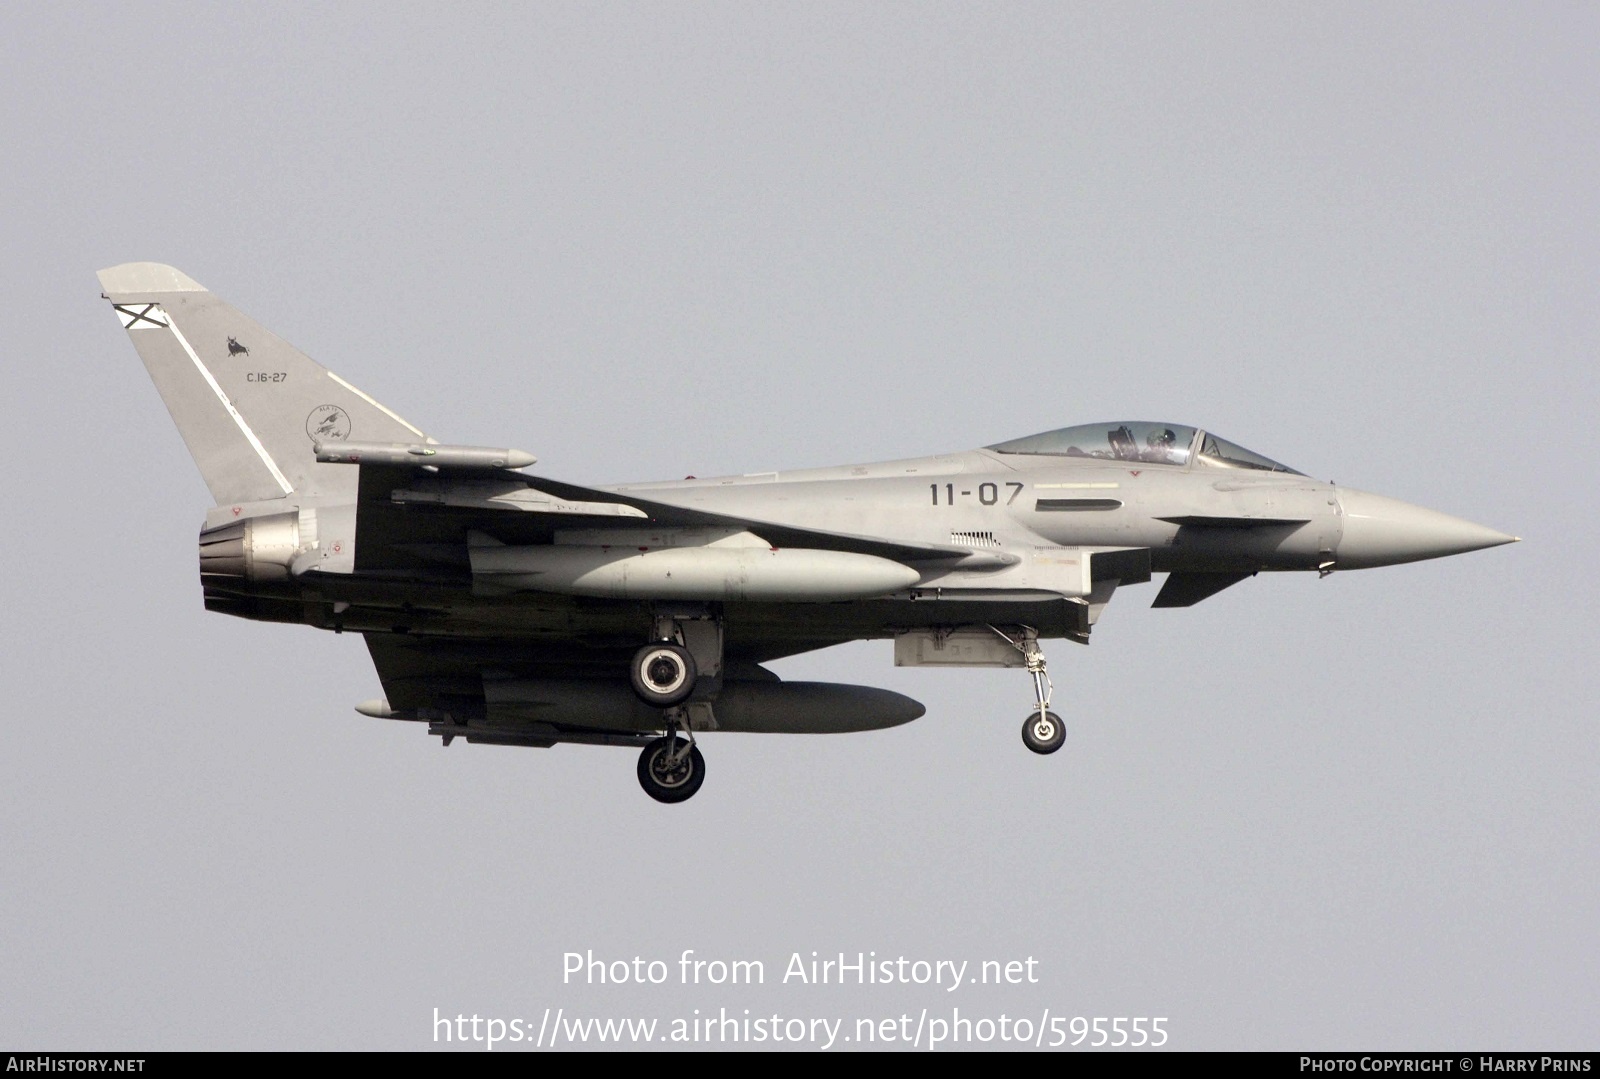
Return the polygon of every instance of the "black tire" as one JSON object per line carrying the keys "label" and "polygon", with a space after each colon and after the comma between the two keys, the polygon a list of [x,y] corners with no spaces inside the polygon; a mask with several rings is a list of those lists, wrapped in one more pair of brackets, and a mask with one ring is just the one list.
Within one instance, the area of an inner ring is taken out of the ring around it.
{"label": "black tire", "polygon": [[1022,738],[1028,749],[1037,754],[1046,755],[1056,752],[1064,744],[1066,733],[1064,725],[1059,716],[1052,712],[1045,711],[1042,717],[1040,711],[1036,710],[1029,714],[1022,727]]}
{"label": "black tire", "polygon": [[635,693],[646,703],[657,708],[665,708],[679,703],[688,698],[693,691],[697,675],[696,665],[692,655],[687,649],[669,642],[660,642],[642,647],[634,656],[630,665],[630,680]]}
{"label": "black tire", "polygon": [[667,756],[685,744],[682,739],[669,735],[657,739],[645,745],[638,762],[637,771],[639,782],[646,793],[657,801],[670,804],[685,801],[697,792],[704,780],[705,766],[703,758],[697,746],[690,745],[687,753],[674,768],[665,764]]}

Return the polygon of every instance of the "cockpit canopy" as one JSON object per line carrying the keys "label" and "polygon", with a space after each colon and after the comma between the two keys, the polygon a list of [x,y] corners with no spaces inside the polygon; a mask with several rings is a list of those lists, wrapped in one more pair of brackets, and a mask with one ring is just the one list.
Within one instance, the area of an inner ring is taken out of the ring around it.
{"label": "cockpit canopy", "polygon": [[1197,428],[1167,423],[1126,421],[1075,426],[1025,437],[986,447],[997,453],[1093,458],[1149,464],[1185,466],[1195,459],[1205,467],[1279,472],[1301,475],[1297,471]]}

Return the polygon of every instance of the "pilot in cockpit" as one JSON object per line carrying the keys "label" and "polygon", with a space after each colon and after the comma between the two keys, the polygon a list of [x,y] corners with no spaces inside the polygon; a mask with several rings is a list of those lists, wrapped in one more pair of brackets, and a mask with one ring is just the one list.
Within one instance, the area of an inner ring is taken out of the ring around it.
{"label": "pilot in cockpit", "polygon": [[1142,455],[1143,459],[1151,463],[1174,464],[1183,463],[1177,444],[1177,436],[1171,428],[1150,431],[1146,439],[1147,447]]}

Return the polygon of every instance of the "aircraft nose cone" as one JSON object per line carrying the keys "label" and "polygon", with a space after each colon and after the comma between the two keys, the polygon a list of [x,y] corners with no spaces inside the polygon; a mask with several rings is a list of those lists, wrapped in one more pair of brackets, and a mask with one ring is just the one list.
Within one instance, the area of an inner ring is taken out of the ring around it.
{"label": "aircraft nose cone", "polygon": [[1468,521],[1394,499],[1342,487],[1337,492],[1344,516],[1343,529],[1336,551],[1336,566],[1340,569],[1368,568],[1447,556],[1519,541],[1518,538]]}

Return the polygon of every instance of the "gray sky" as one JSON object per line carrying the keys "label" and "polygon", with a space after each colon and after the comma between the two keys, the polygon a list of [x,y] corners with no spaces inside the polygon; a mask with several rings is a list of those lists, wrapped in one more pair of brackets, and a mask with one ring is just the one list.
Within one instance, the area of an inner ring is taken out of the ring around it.
{"label": "gray sky", "polygon": [[[1067,5],[193,6],[19,7],[0,41],[0,272],[15,312],[1,330],[12,503],[0,597],[12,621],[0,667],[9,702],[0,759],[0,1045],[57,1048],[429,1048],[433,1010],[537,1020],[546,1006],[585,1016],[675,1017],[717,1011],[854,1019],[929,1014],[1166,1016],[1174,1048],[1595,1048],[1600,982],[1595,511],[1600,13],[1593,5]],[[1518,547],[1351,575],[1260,577],[1188,611],[1149,611],[1154,585],[1120,593],[1088,647],[1049,646],[1070,743],[1052,759],[1026,753],[1016,733],[1031,695],[1023,673],[896,670],[882,641],[779,663],[783,675],[882,685],[927,702],[927,717],[895,731],[827,738],[711,735],[705,789],[675,809],[644,797],[626,749],[452,747],[350,709],[380,691],[360,640],[203,613],[193,539],[209,499],[93,274],[132,259],[173,263],[442,440],[529,448],[547,474],[590,483],[777,469],[953,450],[1074,423],[1130,416],[1201,425],[1317,476],[1417,502],[1526,537]],[[935,988],[778,984],[791,952],[967,960],[1038,958],[1038,985]],[[761,988],[562,985],[563,952],[670,960],[688,950],[767,963]]]}

